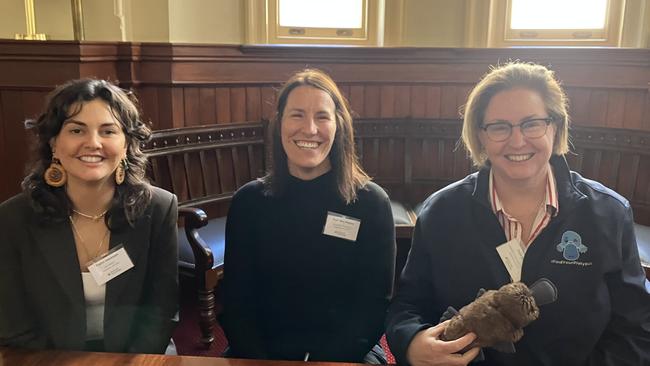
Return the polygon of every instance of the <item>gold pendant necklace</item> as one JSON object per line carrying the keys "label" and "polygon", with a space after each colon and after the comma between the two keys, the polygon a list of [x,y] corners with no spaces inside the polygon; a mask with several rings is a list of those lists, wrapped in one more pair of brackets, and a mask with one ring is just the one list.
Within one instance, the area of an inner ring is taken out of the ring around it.
{"label": "gold pendant necklace", "polygon": [[73,212],[78,215],[85,218],[89,219],[93,221],[97,221],[104,217],[106,214],[108,210],[106,210],[100,214],[98,215],[92,215],[86,214],[74,209],[72,209]]}
{"label": "gold pendant necklace", "polygon": [[77,228],[72,216],[69,217],[74,234],[78,237],[82,247],[87,257],[89,262],[97,258],[100,254],[104,243],[108,235],[109,231],[107,229],[104,235],[100,241],[94,256],[91,256],[87,249],[87,245],[85,241]]}

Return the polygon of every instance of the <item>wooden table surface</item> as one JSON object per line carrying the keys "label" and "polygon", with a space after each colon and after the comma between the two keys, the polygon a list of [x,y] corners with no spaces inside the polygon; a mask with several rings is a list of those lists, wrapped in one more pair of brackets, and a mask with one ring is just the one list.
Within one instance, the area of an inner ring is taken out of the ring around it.
{"label": "wooden table surface", "polygon": [[358,366],[362,364],[346,363],[279,361],[232,359],[209,357],[183,356],[175,356],[139,354],[96,353],[90,352],[60,351],[53,350],[35,351],[0,347],[0,366],[122,366],[207,366],[302,366]]}

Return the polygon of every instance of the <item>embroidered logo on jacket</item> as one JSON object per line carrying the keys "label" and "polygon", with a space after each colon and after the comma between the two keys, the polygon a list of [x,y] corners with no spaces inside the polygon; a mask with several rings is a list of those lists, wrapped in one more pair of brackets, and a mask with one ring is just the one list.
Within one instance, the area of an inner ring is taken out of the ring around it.
{"label": "embroidered logo on jacket", "polygon": [[556,247],[559,252],[563,253],[564,259],[571,261],[575,261],[579,258],[581,253],[585,253],[588,249],[582,242],[581,238],[579,234],[573,231],[565,231],[562,236],[562,241]]}

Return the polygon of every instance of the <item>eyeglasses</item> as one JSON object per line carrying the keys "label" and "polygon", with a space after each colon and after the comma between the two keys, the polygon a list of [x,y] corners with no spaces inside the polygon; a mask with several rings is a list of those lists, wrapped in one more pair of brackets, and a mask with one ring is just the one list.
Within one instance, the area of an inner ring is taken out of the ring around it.
{"label": "eyeglasses", "polygon": [[489,139],[495,142],[503,142],[511,137],[513,128],[518,127],[520,128],[522,134],[526,137],[532,139],[536,139],[545,135],[549,124],[554,121],[554,117],[548,117],[546,118],[535,118],[526,120],[517,125],[514,125],[508,122],[496,122],[482,125],[480,128],[485,131]]}

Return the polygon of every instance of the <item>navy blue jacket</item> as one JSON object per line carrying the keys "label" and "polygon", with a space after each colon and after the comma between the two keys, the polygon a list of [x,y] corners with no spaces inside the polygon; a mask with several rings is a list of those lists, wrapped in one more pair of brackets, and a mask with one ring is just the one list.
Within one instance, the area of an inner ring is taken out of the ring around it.
{"label": "navy blue jacket", "polygon": [[[516,345],[516,354],[505,354],[489,349],[485,350],[485,365],[650,365],[650,288],[640,264],[633,228],[632,210],[626,199],[597,182],[586,179],[571,171],[562,157],[554,156],[551,161],[558,187],[559,212],[528,248],[523,261],[522,281],[529,285],[541,277],[546,277],[555,283],[558,289],[558,301],[540,308],[540,318],[524,329],[524,336]],[[399,284],[397,293],[390,308],[387,323],[388,342],[399,364],[407,364],[406,353],[409,344],[417,332],[437,324],[441,315],[449,305],[458,309],[474,300],[479,288],[496,289],[510,281],[509,275],[495,248],[507,240],[488,200],[489,169],[483,169],[435,193],[427,199],[416,226],[411,250]],[[576,232],[587,250],[582,252],[568,242],[562,242],[563,234],[571,231]]]}

